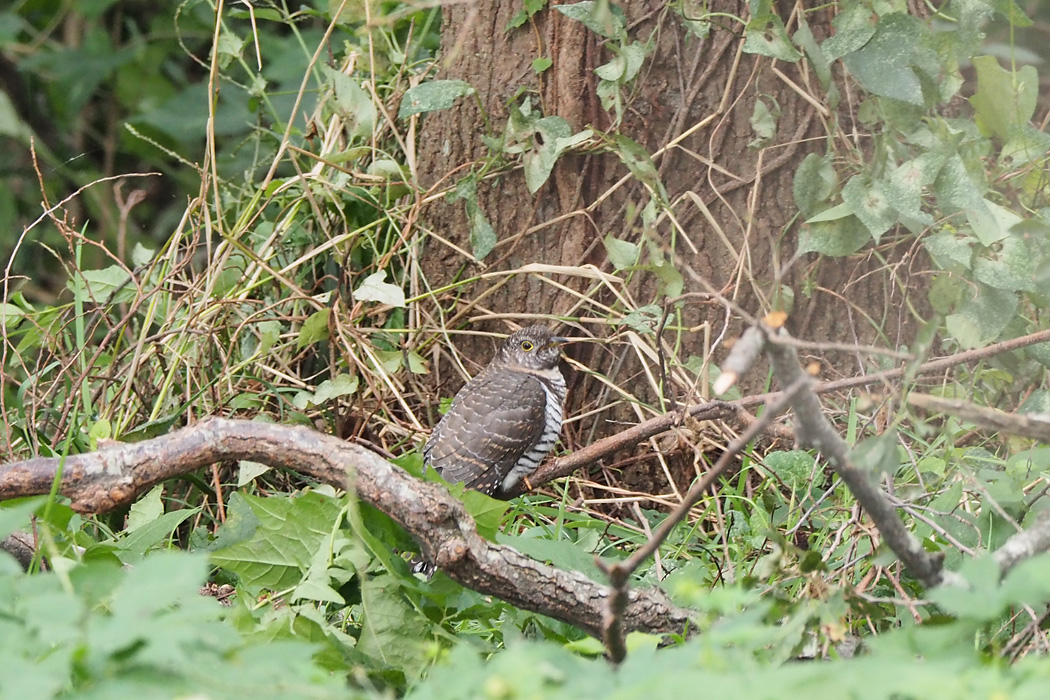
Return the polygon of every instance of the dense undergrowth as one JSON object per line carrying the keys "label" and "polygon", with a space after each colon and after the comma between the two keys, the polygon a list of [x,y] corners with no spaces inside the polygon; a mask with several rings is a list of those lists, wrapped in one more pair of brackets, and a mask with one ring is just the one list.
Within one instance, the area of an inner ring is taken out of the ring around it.
{"label": "dense undergrowth", "polygon": [[[26,106],[0,92],[0,130],[18,149],[5,157],[15,175],[0,195],[0,224],[23,235],[5,237],[2,424],[6,460],[89,452],[102,440],[138,441],[213,413],[303,424],[368,442],[418,472],[420,442],[439,410],[422,381],[438,354],[457,356],[447,333],[460,329],[471,300],[429,285],[417,261],[426,240],[419,218],[427,202],[443,196],[462,201],[472,219],[472,256],[485,258],[497,235],[473,201],[475,179],[521,166],[531,189],[542,184],[558,157],[576,148],[616,151],[652,196],[643,218],[674,210],[641,147],[622,134],[578,131],[524,105],[507,125],[490,125],[491,159],[466,178],[452,175],[427,192],[417,185],[414,139],[419,119],[472,95],[471,85],[430,79],[440,37],[440,9],[393,3],[225,6],[220,21],[204,1],[134,7],[104,1],[69,5],[24,2],[0,12],[0,49],[17,60]],[[228,464],[158,486],[128,511],[83,518],[56,496],[2,504],[0,535],[28,528],[39,550],[29,573],[0,558],[0,697],[585,697],[722,693],[743,697],[1044,697],[1050,673],[1043,627],[1050,595],[1050,560],[1037,556],[1002,581],[984,553],[1044,514],[1050,451],[1038,444],[988,433],[950,416],[933,424],[895,402],[847,395],[829,407],[860,460],[891,483],[915,534],[969,580],[972,589],[922,591],[884,550],[848,491],[812,455],[769,442],[755,449],[636,577],[702,613],[703,632],[657,650],[657,639],[633,635],[628,660],[613,674],[598,643],[570,627],[465,589],[439,574],[430,582],[411,575],[403,555],[416,547],[390,518],[343,495],[252,463]],[[744,51],[810,66],[812,99],[839,108],[837,73],[844,63],[864,93],[855,118],[871,137],[862,144],[833,123],[826,153],[800,161],[795,180],[803,253],[840,257],[910,239],[929,256],[931,319],[917,353],[975,348],[1046,327],[1049,136],[1037,122],[1038,75],[1010,40],[992,45],[981,34],[994,23],[1018,32],[1032,23],[1013,2],[951,1],[929,21],[908,16],[901,3],[842,1],[833,36],[819,43],[797,17],[789,33],[768,2],[753,2]],[[495,538],[535,557],[600,577],[593,556],[619,557],[641,544],[680,494],[608,493],[583,501],[569,483],[505,504],[485,503],[474,514]],[[663,301],[683,288],[671,258],[609,234],[606,269],[559,270],[592,281],[578,312],[635,331],[626,341],[654,358]],[[1049,409],[1046,345],[948,373],[932,391],[1035,412]],[[619,116],[646,51],[615,18],[594,19],[604,4],[580,3],[561,10],[606,37],[616,59],[599,70],[604,107]],[[671,340],[667,374],[685,387],[706,384],[711,357],[678,356]],[[698,38],[719,27],[700,3],[669,3]],[[964,86],[960,63],[972,66],[970,106],[943,117]],[[767,104],[755,114],[756,148],[777,118]],[[672,309],[662,330],[672,340],[689,332]],[[228,608],[198,592],[234,585]],[[633,388],[608,381],[614,400],[638,403]],[[639,297],[638,277],[657,278],[654,298]],[[991,48],[1007,51],[1013,62],[980,56]],[[79,40],[66,44],[54,31],[60,23]],[[524,2],[522,23],[545,3]],[[617,300],[612,307],[596,302],[598,289]],[[641,406],[639,418],[665,407]]]}

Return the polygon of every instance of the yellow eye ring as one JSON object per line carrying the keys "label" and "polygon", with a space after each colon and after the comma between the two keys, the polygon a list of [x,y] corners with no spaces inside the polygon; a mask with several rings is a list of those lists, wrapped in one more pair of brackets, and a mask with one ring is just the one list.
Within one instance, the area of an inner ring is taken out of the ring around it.
{"label": "yellow eye ring", "polygon": [[528,352],[532,351],[535,346],[531,341],[525,340],[522,341],[520,346],[523,351]]}

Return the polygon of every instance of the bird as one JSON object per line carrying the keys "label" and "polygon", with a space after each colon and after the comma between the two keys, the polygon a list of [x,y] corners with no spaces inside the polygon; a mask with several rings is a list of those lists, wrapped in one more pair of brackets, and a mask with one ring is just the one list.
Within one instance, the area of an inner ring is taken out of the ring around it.
{"label": "bird", "polygon": [[559,367],[561,347],[568,339],[554,334],[544,326],[534,325],[515,332],[503,341],[491,362],[456,393],[448,411],[434,428],[423,449],[424,468],[433,469],[447,481],[504,500],[509,499],[520,480],[531,490],[528,479],[555,445],[561,429],[567,383]]}

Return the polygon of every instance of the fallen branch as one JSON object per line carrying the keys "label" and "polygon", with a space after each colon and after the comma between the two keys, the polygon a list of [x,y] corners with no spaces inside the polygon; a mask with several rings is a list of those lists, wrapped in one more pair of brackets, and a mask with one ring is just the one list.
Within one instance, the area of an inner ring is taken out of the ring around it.
{"label": "fallen branch", "polygon": [[[423,554],[459,583],[476,591],[498,597],[519,608],[546,615],[574,625],[598,637],[608,589],[577,572],[563,571],[530,558],[511,548],[486,541],[477,534],[473,520],[460,503],[439,485],[422,482],[366,448],[309,429],[251,421],[209,418],[167,435],[137,443],[112,445],[98,451],[65,458],[59,490],[79,513],[99,513],[130,504],[138,495],[161,481],[224,460],[250,460],[290,470],[342,489],[355,491],[357,497],[396,519],[420,544]],[[652,588],[631,591],[623,617],[624,628],[653,633],[680,633],[698,628],[690,612],[672,604],[663,592]],[[56,458],[36,458],[0,466],[0,500],[49,493],[61,461]]]}

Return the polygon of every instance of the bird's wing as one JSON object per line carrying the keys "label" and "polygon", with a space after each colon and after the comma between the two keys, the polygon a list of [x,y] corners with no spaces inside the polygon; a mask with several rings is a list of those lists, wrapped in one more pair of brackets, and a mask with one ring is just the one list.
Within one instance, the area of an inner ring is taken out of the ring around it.
{"label": "bird's wing", "polygon": [[492,494],[516,463],[541,437],[546,420],[545,411],[547,398],[539,379],[523,372],[483,372],[468,383],[456,397],[448,413],[442,418],[424,449],[425,461],[451,483],[465,482],[467,487]]}

